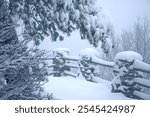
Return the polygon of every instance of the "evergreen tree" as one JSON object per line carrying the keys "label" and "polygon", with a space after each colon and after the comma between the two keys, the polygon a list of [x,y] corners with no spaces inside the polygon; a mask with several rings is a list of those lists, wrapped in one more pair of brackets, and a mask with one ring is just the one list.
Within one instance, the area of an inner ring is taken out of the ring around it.
{"label": "evergreen tree", "polygon": [[12,20],[6,3],[2,0],[0,2],[0,99],[42,99],[41,91],[42,91],[41,85],[45,82],[46,82],[46,78],[47,74],[46,65],[40,58],[44,55],[45,52],[40,51],[36,49],[28,49],[26,44],[28,43],[27,39],[26,39],[22,41],[18,40],[17,35],[15,29],[15,25]]}
{"label": "evergreen tree", "polygon": [[63,37],[64,36],[60,35],[60,31],[69,35],[76,29],[80,29],[81,38],[84,39],[88,39],[90,43],[96,47],[97,47],[99,40],[103,41],[103,34],[107,35],[106,37],[110,36],[113,34],[112,27],[111,23],[108,20],[107,16],[105,16],[102,12],[100,8],[96,7],[95,2],[95,0],[9,0],[9,9],[12,17],[13,16],[18,17],[22,20],[23,20],[25,27],[25,32],[28,36],[29,34],[35,42],[36,44],[40,44],[40,40],[43,40],[45,35],[49,35],[51,36],[51,40],[55,41],[58,39],[63,41]]}
{"label": "evergreen tree", "polygon": [[26,43],[24,42],[19,42],[18,44],[12,45],[8,44],[0,47],[0,53],[4,53],[0,55],[0,99],[42,99],[41,91],[42,93],[42,87],[41,89],[42,84],[46,82],[46,77],[48,74],[46,69],[47,69],[46,65],[42,60],[41,62],[41,58],[44,54],[45,53],[38,50],[27,49]]}
{"label": "evergreen tree", "polygon": [[15,25],[13,23],[11,16],[10,17],[9,13],[6,3],[5,4],[4,0],[1,0],[0,3],[0,45],[11,44],[16,44],[18,41],[17,35],[15,29]]}

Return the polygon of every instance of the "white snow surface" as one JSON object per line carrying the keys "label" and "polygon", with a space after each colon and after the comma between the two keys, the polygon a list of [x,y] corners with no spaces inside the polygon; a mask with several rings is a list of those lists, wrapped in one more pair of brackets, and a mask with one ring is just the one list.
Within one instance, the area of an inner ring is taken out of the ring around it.
{"label": "white snow surface", "polygon": [[85,56],[89,59],[94,56],[96,57],[100,57],[99,53],[94,49],[92,48],[88,48],[81,50],[79,53],[79,59],[82,59],[83,56]]}
{"label": "white snow surface", "polygon": [[69,55],[70,52],[68,48],[57,48],[52,51],[57,52],[62,54],[66,54]]}
{"label": "white snow surface", "polygon": [[76,78],[70,77],[72,76],[58,77],[54,77],[50,76],[49,78],[49,82],[44,85],[44,88],[46,92],[53,93],[54,95],[57,99],[68,100],[126,100],[131,99],[126,97],[123,94],[119,93],[111,93],[111,88],[110,83],[111,82],[100,79],[100,78],[96,80],[98,83],[91,82],[87,81],[82,77],[81,76]]}
{"label": "white snow surface", "polygon": [[130,62],[134,60],[138,60],[143,61],[143,58],[139,53],[131,51],[125,51],[118,53],[115,57],[115,61],[116,59],[127,60],[129,62]]}

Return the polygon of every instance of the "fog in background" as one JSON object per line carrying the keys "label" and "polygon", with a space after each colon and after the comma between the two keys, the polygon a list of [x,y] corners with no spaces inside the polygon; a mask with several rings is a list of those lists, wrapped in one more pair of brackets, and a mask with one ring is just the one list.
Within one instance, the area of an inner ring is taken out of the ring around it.
{"label": "fog in background", "polygon": [[97,0],[98,7],[99,6],[101,6],[104,12],[110,17],[112,22],[113,22],[115,28],[115,32],[118,33],[120,33],[123,27],[124,28],[129,28],[137,19],[137,17],[146,17],[144,16],[150,17],[150,0]]}

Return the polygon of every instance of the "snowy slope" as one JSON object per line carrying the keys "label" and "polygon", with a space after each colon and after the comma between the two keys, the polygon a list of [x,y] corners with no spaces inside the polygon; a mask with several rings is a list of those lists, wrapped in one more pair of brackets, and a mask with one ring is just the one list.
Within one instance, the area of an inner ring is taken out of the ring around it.
{"label": "snowy slope", "polygon": [[75,78],[67,76],[68,77],[49,77],[49,82],[44,85],[45,90],[50,93],[53,93],[55,97],[59,99],[72,100],[125,100],[130,99],[119,93],[111,93],[110,83],[111,82],[100,79],[97,81],[100,83],[95,83],[87,81],[81,77],[79,78]]}

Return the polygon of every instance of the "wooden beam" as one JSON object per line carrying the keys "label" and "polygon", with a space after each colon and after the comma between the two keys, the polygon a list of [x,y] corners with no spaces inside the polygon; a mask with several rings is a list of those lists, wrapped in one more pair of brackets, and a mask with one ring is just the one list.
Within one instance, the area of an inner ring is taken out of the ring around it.
{"label": "wooden beam", "polygon": [[142,78],[136,78],[132,80],[134,81],[134,82],[148,88],[150,88],[150,80]]}
{"label": "wooden beam", "polygon": [[[71,57],[60,57],[58,58],[63,59],[73,61],[78,61],[80,59],[73,57],[69,56]],[[51,57],[47,58],[41,58],[41,60],[52,60],[56,58],[54,57]]]}
{"label": "wooden beam", "polygon": [[71,76],[75,78],[77,77],[77,74],[70,72],[65,70],[64,73],[65,74]]}
{"label": "wooden beam", "polygon": [[65,56],[67,57],[63,57],[63,59],[68,60],[75,61],[79,61],[79,59],[75,57],[71,56]]}
{"label": "wooden beam", "polygon": [[64,64],[64,66],[67,66],[73,68],[81,68],[77,65],[69,64]]}
{"label": "wooden beam", "polygon": [[91,60],[92,63],[106,67],[113,68],[114,66],[114,62],[110,62],[100,59],[96,57],[92,57]]}
{"label": "wooden beam", "polygon": [[135,60],[133,64],[133,69],[139,71],[147,73],[150,73],[150,65],[139,60]]}
{"label": "wooden beam", "polygon": [[138,91],[134,91],[133,94],[133,95],[145,100],[150,100],[150,95],[148,94],[146,94],[142,92]]}

